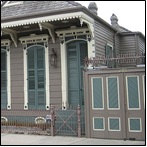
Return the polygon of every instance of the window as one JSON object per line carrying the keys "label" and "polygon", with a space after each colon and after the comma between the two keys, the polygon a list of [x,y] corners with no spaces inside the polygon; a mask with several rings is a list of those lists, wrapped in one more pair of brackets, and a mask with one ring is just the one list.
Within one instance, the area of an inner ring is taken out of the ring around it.
{"label": "window", "polygon": [[104,79],[100,78],[96,77],[98,78],[92,78],[92,105],[93,109],[103,109],[104,108],[103,103],[104,98],[103,97],[103,80]]}
{"label": "window", "polygon": [[35,109],[38,108],[45,108],[46,101],[45,88],[45,53],[45,48],[43,46],[37,45],[36,45],[29,47],[27,50],[27,58],[28,72],[27,76],[28,74],[28,107],[31,108]]}
{"label": "window", "polygon": [[2,109],[6,109],[7,107],[7,59],[6,56],[7,58],[7,53],[6,49],[2,48],[1,49],[1,107]]}
{"label": "window", "polygon": [[107,43],[105,47],[105,55],[108,60],[106,62],[107,67],[112,68],[116,67],[116,63],[115,60],[109,60],[110,58],[114,58],[115,56],[115,52],[112,45],[111,45]]}

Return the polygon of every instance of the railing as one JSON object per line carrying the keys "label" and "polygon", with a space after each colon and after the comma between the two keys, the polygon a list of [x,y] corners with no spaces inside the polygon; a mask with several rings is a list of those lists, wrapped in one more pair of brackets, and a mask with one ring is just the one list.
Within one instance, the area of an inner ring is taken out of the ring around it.
{"label": "railing", "polygon": [[50,132],[51,124],[50,122],[46,120],[46,116],[51,114],[50,113],[49,110],[1,110],[1,133],[9,133],[26,134],[32,134],[47,135],[51,135]]}
{"label": "railing", "polygon": [[143,55],[135,55],[134,53],[130,53],[128,54],[120,54],[115,56],[117,57],[103,56],[99,56],[91,58],[86,57],[84,60],[85,64],[85,69],[86,69],[90,66],[94,67],[93,68],[101,66],[108,66],[106,67],[111,68],[115,67],[114,68],[118,66],[124,66],[122,65],[129,66],[141,64],[145,64],[145,54]]}
{"label": "railing", "polygon": [[50,110],[1,110],[1,133],[8,133],[27,134],[46,135],[52,135],[50,136],[61,135],[76,136],[80,137],[85,134],[85,130],[84,109],[79,106],[73,107],[68,108],[65,110],[56,106],[52,106],[51,105]]}

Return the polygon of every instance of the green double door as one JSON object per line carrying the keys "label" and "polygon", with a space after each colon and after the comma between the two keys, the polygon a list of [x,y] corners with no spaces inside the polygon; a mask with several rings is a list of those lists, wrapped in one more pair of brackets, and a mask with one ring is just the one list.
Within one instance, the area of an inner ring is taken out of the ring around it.
{"label": "green double door", "polygon": [[83,75],[84,61],[83,59],[87,56],[88,56],[87,46],[87,42],[85,41],[73,41],[75,42],[68,43],[67,46],[67,59],[68,77],[68,101],[69,105],[76,105],[77,107],[78,103],[80,106],[84,105],[84,96],[83,79]]}

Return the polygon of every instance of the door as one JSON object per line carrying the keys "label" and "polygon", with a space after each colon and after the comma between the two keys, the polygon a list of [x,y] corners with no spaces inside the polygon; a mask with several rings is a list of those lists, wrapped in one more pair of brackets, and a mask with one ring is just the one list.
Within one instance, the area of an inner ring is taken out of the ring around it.
{"label": "door", "polygon": [[28,103],[29,109],[44,109],[45,107],[46,102],[45,90],[45,56],[44,58],[45,54],[44,47],[36,45],[37,46],[33,46],[29,48],[28,47],[27,53],[28,71]]}
{"label": "door", "polygon": [[141,140],[145,140],[145,113],[144,96],[144,86],[145,88],[144,82],[145,78],[144,73],[125,73],[124,75],[124,79],[126,87],[125,100],[127,104],[126,107],[126,119],[127,129],[126,127],[127,135],[127,139],[134,139]]}
{"label": "door", "polygon": [[83,60],[87,55],[88,57],[87,46],[87,42],[85,41],[73,41],[75,42],[68,43],[67,46],[67,56],[68,80],[68,101],[69,105],[75,105],[77,106],[78,104],[82,106],[83,104],[84,106],[84,96],[83,79],[83,73],[82,71],[84,67],[84,60]]}
{"label": "door", "polygon": [[124,126],[125,128],[124,119],[124,105],[120,104],[124,103],[123,98],[123,93],[121,92],[122,86],[122,76],[117,74],[112,74],[114,75],[108,74],[104,74],[102,75],[93,75],[90,79],[91,83],[90,88],[92,99],[91,97],[90,104],[91,109],[90,113],[91,119],[90,117],[91,125],[91,130],[90,128],[91,133],[91,137],[102,138],[107,138],[124,139],[125,135]]}

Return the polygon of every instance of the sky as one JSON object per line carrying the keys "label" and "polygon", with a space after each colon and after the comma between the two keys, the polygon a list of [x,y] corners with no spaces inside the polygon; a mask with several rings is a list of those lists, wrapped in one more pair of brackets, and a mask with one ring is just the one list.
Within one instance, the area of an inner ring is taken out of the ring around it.
{"label": "sky", "polygon": [[145,1],[74,1],[81,4],[87,8],[90,2],[94,2],[97,4],[98,10],[98,16],[102,18],[104,20],[110,24],[111,24],[110,17],[111,17],[113,13],[117,16],[118,20],[118,24],[123,27],[131,31],[135,31],[140,32],[144,35],[145,35]]}

